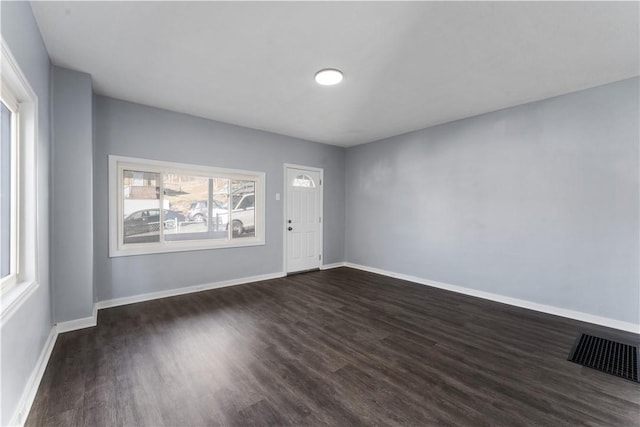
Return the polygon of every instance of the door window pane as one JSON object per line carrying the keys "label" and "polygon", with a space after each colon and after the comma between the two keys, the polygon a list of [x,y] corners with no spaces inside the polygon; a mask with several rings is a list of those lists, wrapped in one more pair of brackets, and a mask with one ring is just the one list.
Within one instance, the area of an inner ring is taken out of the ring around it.
{"label": "door window pane", "polygon": [[310,176],[302,174],[304,175],[298,175],[295,179],[294,177],[293,183],[292,183],[294,187],[315,188],[315,182]]}
{"label": "door window pane", "polygon": [[123,240],[124,244],[160,242],[160,173],[130,170],[123,170],[123,185]]}

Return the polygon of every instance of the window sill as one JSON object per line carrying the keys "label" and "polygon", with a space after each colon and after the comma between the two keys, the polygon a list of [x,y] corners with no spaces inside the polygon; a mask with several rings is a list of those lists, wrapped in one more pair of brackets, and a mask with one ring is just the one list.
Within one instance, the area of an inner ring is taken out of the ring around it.
{"label": "window sill", "polygon": [[147,247],[141,246],[138,247],[132,246],[126,249],[121,249],[110,252],[109,257],[112,258],[124,256],[144,255],[153,254],[190,251],[207,250],[215,250],[229,248],[235,248],[255,246],[265,246],[265,240],[258,238],[243,238],[236,241],[215,244],[217,243],[196,244],[193,242],[165,242],[165,243]]}
{"label": "window sill", "polygon": [[8,320],[39,286],[38,282],[34,281],[25,281],[17,284],[0,297],[0,327],[4,325]]}

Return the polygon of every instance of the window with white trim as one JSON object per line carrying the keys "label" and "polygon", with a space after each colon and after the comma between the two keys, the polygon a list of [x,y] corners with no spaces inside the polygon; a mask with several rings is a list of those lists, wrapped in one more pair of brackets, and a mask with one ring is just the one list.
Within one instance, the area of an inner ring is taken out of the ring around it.
{"label": "window with white trim", "polygon": [[3,39],[0,44],[1,57],[0,90],[0,297],[0,318],[3,322],[37,285],[37,171],[37,97]]}
{"label": "window with white trim", "polygon": [[3,84],[0,100],[0,227],[0,267],[2,291],[8,289],[17,282],[18,265],[17,261],[18,233],[18,191],[19,187],[18,160],[18,149],[19,149],[17,128],[18,118],[18,102],[12,91]]}
{"label": "window with white trim", "polygon": [[132,158],[117,156],[109,156],[110,212],[110,257],[120,256],[242,246],[264,245],[264,234],[265,199],[264,194],[265,173]]}

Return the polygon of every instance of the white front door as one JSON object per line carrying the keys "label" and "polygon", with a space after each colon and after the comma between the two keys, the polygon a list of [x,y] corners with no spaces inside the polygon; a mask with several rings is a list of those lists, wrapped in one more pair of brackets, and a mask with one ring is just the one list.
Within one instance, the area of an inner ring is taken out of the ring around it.
{"label": "white front door", "polygon": [[286,253],[286,273],[320,268],[321,263],[322,233],[322,177],[321,170],[287,166],[285,169],[286,173],[285,213]]}

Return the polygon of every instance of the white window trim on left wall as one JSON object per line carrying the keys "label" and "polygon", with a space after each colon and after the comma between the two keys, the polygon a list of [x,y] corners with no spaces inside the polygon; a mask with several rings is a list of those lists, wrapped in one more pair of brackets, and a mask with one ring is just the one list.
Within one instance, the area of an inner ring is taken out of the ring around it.
{"label": "white window trim on left wall", "polygon": [[38,237],[37,214],[37,140],[38,118],[38,99],[6,43],[3,37],[0,42],[1,57],[0,76],[3,94],[2,98],[13,104],[16,115],[16,153],[14,167],[15,192],[12,197],[15,209],[12,210],[11,234],[14,258],[13,269],[0,288],[0,325],[3,325],[38,286]]}

